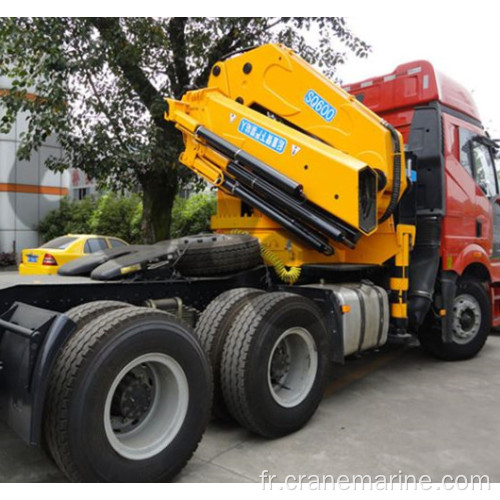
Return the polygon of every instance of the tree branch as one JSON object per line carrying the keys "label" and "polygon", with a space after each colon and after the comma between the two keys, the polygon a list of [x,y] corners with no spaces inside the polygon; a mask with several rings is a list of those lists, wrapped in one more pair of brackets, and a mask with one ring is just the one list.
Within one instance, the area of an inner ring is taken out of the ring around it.
{"label": "tree branch", "polygon": [[185,90],[188,86],[190,81],[189,73],[186,62],[187,57],[185,31],[185,27],[187,22],[187,18],[173,17],[170,22],[168,30],[169,38],[172,48],[173,59],[175,71],[175,83],[171,78],[172,89],[176,98],[180,98]]}
{"label": "tree branch", "polygon": [[127,39],[119,23],[118,18],[91,18],[91,22],[99,32],[103,40],[107,45],[111,55],[110,64],[120,69],[127,80],[151,114],[152,118],[159,127],[164,127],[165,123],[163,115],[164,111],[164,102],[162,96],[148,78],[140,66],[136,48]]}
{"label": "tree branch", "polygon": [[82,69],[84,73],[86,79],[94,95],[97,100],[98,106],[97,108],[105,115],[109,122],[114,132],[119,143],[123,147],[127,150],[127,145],[122,139],[120,131],[118,126],[115,122],[112,117],[109,113],[96,87],[91,74],[85,64],[83,56],[80,50],[79,46],[75,47],[77,55],[80,60]]}
{"label": "tree branch", "polygon": [[[233,25],[227,34],[219,39],[219,40],[214,46],[208,55],[208,61],[206,66],[196,79],[194,83],[196,88],[206,85],[212,66],[225,55],[241,47],[241,39],[237,37],[237,33],[236,26]],[[250,22],[251,18],[247,18],[245,26]]]}

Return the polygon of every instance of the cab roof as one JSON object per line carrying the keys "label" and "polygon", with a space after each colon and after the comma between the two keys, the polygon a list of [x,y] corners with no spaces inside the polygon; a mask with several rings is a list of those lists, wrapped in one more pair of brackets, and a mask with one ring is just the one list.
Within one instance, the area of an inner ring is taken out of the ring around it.
{"label": "cab roof", "polygon": [[430,62],[423,60],[419,60],[399,65],[392,73],[364,80],[356,83],[345,85],[344,90],[354,95],[369,108],[378,114],[404,108],[408,109],[427,104],[434,101],[438,101],[444,105],[480,121],[480,115],[470,92],[457,82],[446,76],[436,71]]}

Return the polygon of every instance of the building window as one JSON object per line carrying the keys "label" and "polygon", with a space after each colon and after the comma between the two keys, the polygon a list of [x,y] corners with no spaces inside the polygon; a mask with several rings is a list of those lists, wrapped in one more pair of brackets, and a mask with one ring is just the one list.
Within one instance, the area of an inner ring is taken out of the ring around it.
{"label": "building window", "polygon": [[88,188],[78,188],[74,190],[74,198],[77,200],[82,200],[90,193],[90,189]]}

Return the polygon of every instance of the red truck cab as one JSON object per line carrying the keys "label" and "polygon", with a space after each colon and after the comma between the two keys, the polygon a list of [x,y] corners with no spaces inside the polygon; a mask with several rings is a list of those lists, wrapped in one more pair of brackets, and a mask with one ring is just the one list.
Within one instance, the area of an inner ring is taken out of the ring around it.
{"label": "red truck cab", "polygon": [[441,74],[428,61],[416,61],[401,65],[392,73],[345,86],[346,90],[395,127],[402,133],[408,150],[416,154],[417,241],[419,229],[426,231],[425,227],[419,228],[420,223],[435,216],[440,222],[439,269],[438,276],[473,277],[487,287],[491,302],[491,321],[494,326],[500,325],[500,292],[495,292],[500,285],[500,180],[495,164],[497,145],[490,138],[482,125],[478,111],[470,93],[460,84]]}

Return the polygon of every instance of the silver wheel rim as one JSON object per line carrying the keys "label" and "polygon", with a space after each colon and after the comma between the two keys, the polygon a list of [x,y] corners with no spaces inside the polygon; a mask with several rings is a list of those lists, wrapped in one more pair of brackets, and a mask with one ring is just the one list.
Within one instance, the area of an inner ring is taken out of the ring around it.
{"label": "silver wheel rim", "polygon": [[453,339],[456,343],[465,344],[471,341],[478,333],[480,329],[482,317],[480,305],[476,298],[468,294],[462,294],[455,298],[453,306],[453,330],[452,328]]}
{"label": "silver wheel rim", "polygon": [[282,407],[289,408],[297,406],[308,396],[316,378],[318,366],[318,355],[315,341],[307,329],[300,327],[294,327],[287,330],[280,336],[272,349],[268,364],[268,386],[273,399]]}
{"label": "silver wheel rim", "polygon": [[[168,355],[160,353],[150,353],[137,358],[124,367],[114,380],[107,395],[104,412],[104,426],[107,439],[114,450],[123,457],[132,460],[145,460],[162,452],[172,441],[180,430],[187,412],[189,400],[189,390],[186,375],[178,362]],[[137,398],[142,405],[138,406]],[[135,397],[138,393],[140,398]]]}

